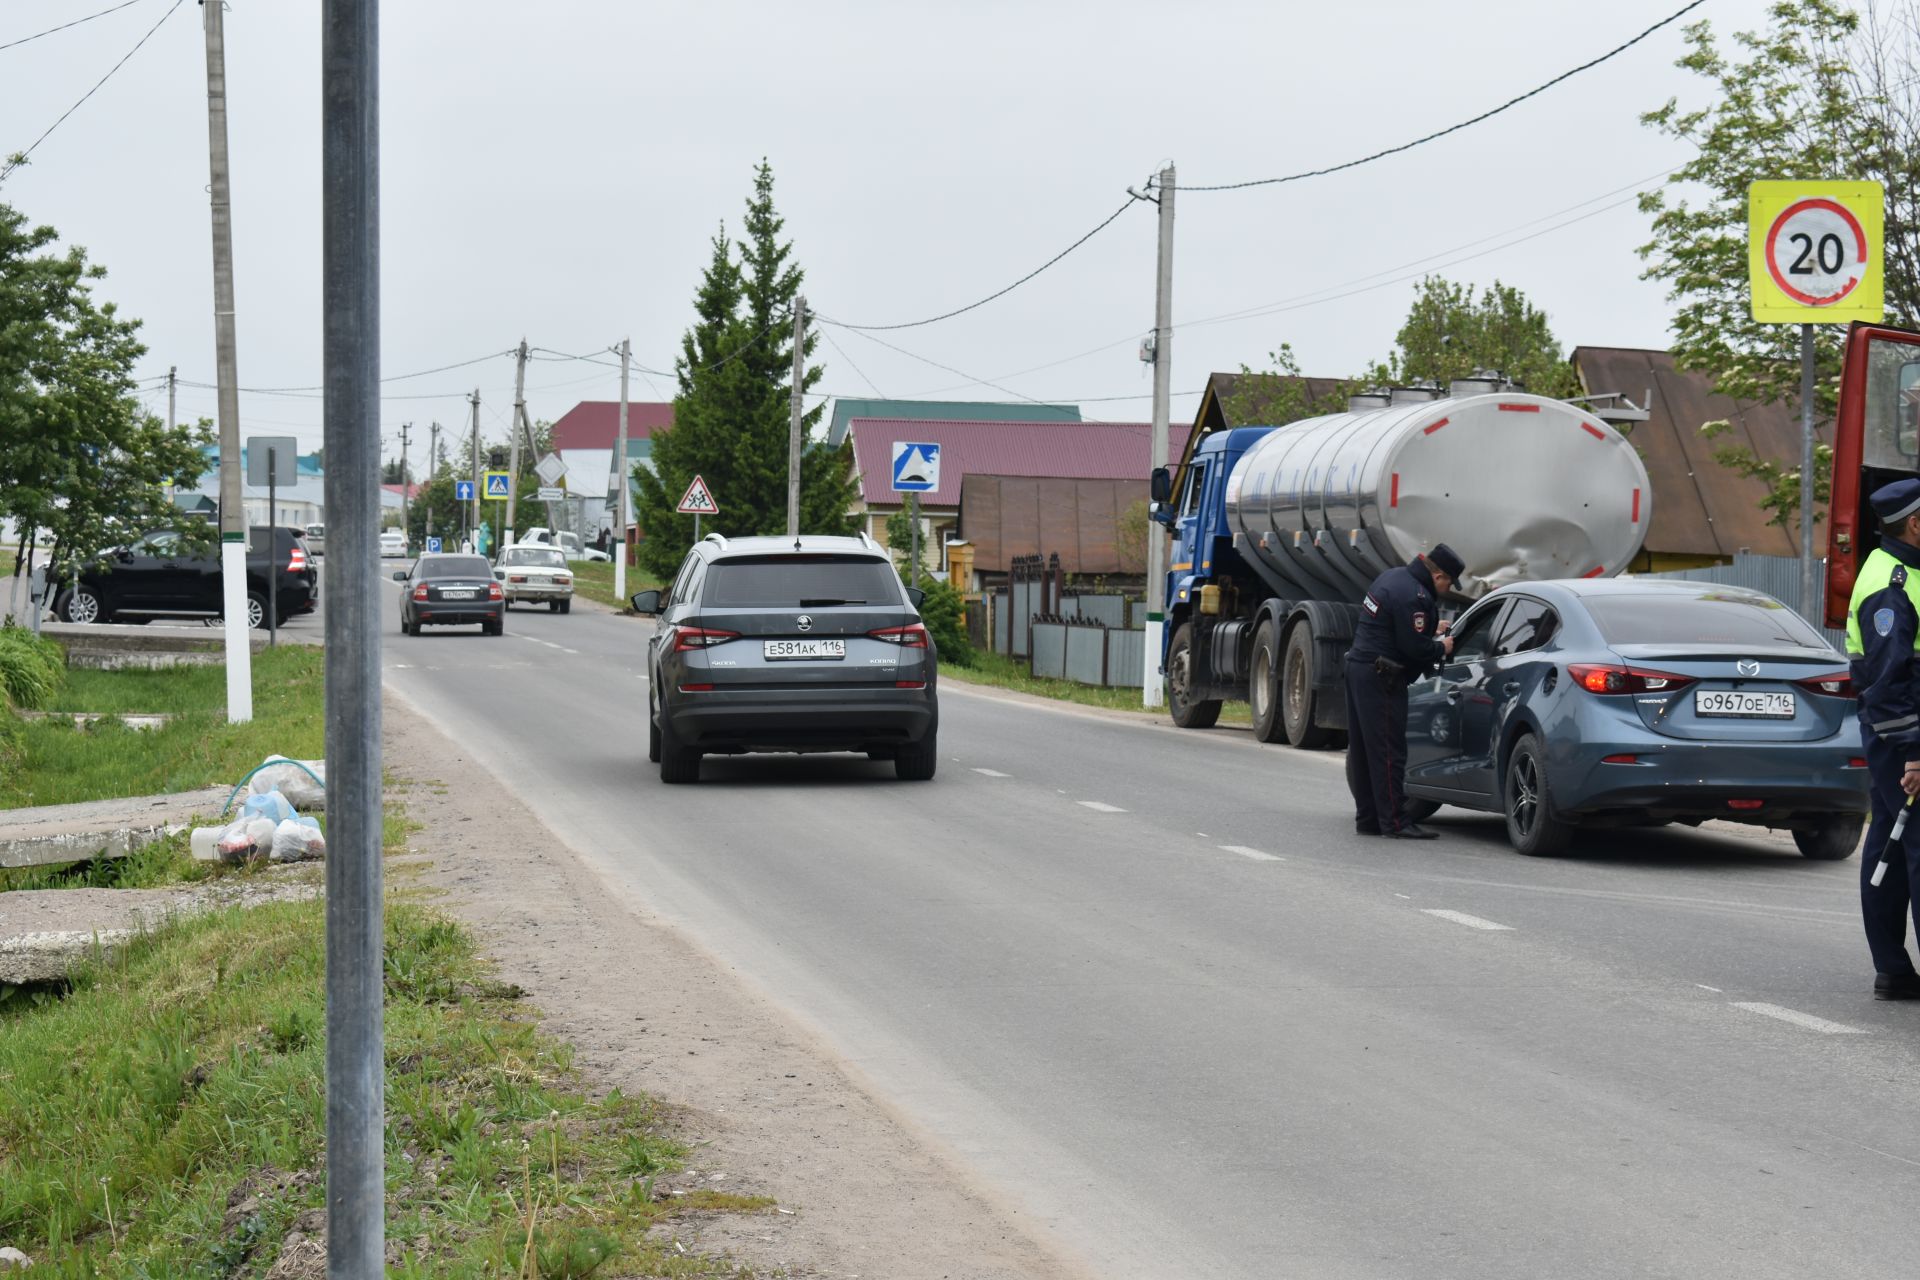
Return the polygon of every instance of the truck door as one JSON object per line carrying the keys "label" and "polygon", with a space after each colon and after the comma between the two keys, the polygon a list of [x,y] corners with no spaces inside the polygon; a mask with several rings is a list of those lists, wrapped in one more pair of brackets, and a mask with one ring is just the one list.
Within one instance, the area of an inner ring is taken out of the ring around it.
{"label": "truck door", "polygon": [[1201,563],[1203,536],[1203,505],[1201,499],[1211,469],[1208,460],[1196,459],[1187,467],[1187,482],[1182,493],[1175,527],[1176,537],[1170,569],[1174,589],[1169,594],[1169,604],[1188,601],[1194,577],[1204,571]]}
{"label": "truck door", "polygon": [[1417,681],[1409,690],[1408,727],[1408,780],[1451,792],[1478,792],[1471,762],[1476,752],[1490,754],[1485,745],[1489,717],[1487,680],[1499,625],[1508,608],[1508,598],[1503,597],[1482,603],[1469,611],[1454,628],[1455,646],[1450,659],[1434,674]]}
{"label": "truck door", "polygon": [[1887,483],[1920,473],[1920,332],[1855,323],[1848,332],[1833,448],[1825,613],[1827,626],[1842,627],[1859,565],[1880,540],[1879,528],[1868,501],[1872,492]]}

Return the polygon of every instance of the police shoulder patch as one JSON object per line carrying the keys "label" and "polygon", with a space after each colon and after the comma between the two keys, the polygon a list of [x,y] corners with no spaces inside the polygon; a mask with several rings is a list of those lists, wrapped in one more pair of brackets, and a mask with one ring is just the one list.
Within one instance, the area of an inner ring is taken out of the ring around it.
{"label": "police shoulder patch", "polygon": [[1379,610],[1379,606],[1371,594],[1370,592],[1364,597],[1363,606],[1369,613],[1378,615]]}
{"label": "police shoulder patch", "polygon": [[1891,633],[1895,619],[1894,611],[1890,608],[1883,607],[1875,612],[1873,616],[1873,625],[1876,632],[1883,637]]}
{"label": "police shoulder patch", "polygon": [[1416,633],[1424,633],[1427,622],[1427,614],[1422,611],[1416,611],[1411,614],[1411,624]]}
{"label": "police shoulder patch", "polygon": [[1907,571],[1904,564],[1896,564],[1890,577],[1890,585],[1903,588],[1907,578]]}

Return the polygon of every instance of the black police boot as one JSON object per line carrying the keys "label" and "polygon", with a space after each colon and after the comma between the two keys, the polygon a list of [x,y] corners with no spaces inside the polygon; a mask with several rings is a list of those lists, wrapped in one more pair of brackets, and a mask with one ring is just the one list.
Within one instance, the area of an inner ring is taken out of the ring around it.
{"label": "black police boot", "polygon": [[1903,1000],[1920,999],[1920,975],[1911,974],[1899,975],[1877,974],[1874,983],[1874,999],[1879,1000]]}
{"label": "black police boot", "polygon": [[1413,823],[1409,823],[1404,826],[1381,832],[1387,837],[1397,839],[1430,840],[1438,838],[1438,833]]}
{"label": "black police boot", "polygon": [[1356,834],[1363,836],[1376,837],[1382,834],[1381,830],[1376,822],[1363,822],[1356,820],[1355,826]]}

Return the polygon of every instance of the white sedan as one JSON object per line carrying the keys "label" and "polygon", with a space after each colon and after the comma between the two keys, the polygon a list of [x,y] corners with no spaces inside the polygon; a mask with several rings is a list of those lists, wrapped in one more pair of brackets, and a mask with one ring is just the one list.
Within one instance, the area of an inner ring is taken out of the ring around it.
{"label": "white sedan", "polygon": [[380,539],[380,554],[381,558],[392,557],[405,557],[408,553],[408,542],[404,532],[397,529],[390,529],[382,532]]}

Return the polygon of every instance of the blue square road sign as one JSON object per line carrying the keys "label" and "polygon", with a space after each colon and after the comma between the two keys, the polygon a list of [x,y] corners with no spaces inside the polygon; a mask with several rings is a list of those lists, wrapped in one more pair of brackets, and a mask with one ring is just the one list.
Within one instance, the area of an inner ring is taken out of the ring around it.
{"label": "blue square road sign", "polygon": [[455,481],[456,500],[462,502],[470,502],[474,500],[476,487],[473,481],[469,480]]}
{"label": "blue square road sign", "polygon": [[913,493],[931,492],[939,487],[939,469],[941,445],[930,442],[894,442],[892,449],[892,488],[894,492]]}

